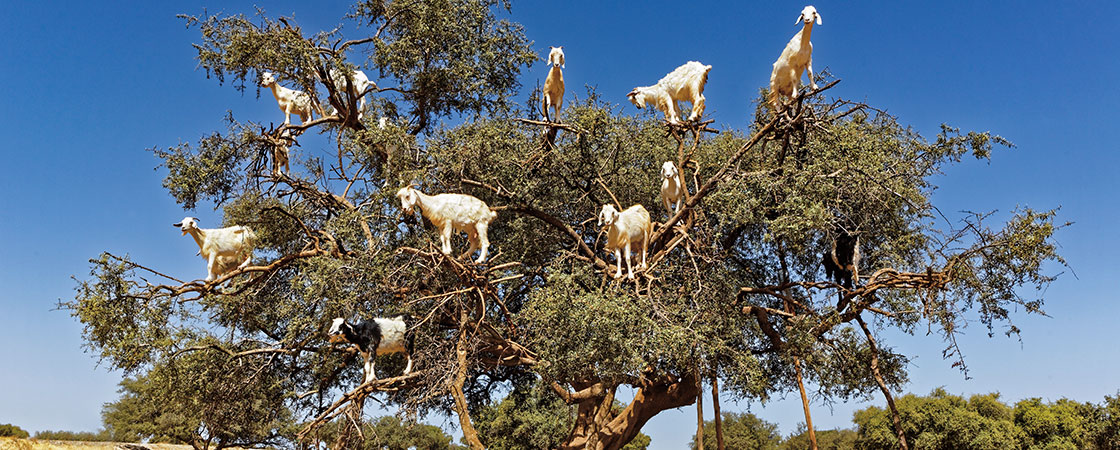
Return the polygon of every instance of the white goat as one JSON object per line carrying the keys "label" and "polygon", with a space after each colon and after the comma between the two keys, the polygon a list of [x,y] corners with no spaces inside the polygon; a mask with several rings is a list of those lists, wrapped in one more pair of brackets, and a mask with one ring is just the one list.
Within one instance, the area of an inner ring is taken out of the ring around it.
{"label": "white goat", "polygon": [[451,254],[451,238],[452,230],[467,233],[471,248],[458,258],[467,257],[475,251],[481,250],[476,263],[484,263],[487,257],[489,244],[487,234],[488,226],[496,217],[496,213],[489,208],[486,203],[470,195],[447,193],[429,196],[411,187],[403,187],[396,194],[400,200],[405,213],[412,214],[414,207],[419,206],[420,211],[440,232],[441,250],[446,256]]}
{"label": "white goat", "polygon": [[[208,261],[208,275],[205,280],[209,282],[229,271],[246,267],[251,263],[253,250],[256,240],[256,235],[251,229],[245,226],[235,226],[217,229],[202,229],[197,226],[198,218],[185,217],[182,221],[172,225],[181,228],[183,235],[190,234],[194,239],[200,248],[200,255]],[[239,265],[232,267],[235,261],[241,261]]]}
{"label": "white goat", "polygon": [[562,105],[562,100],[565,87],[561,68],[564,67],[564,55],[562,47],[552,47],[548,59],[548,63],[551,67],[545,82],[542,94],[542,112],[546,120],[551,122],[548,112],[549,108],[553,108],[555,118],[559,121],[559,110]]}
{"label": "white goat", "polygon": [[671,123],[680,123],[678,101],[685,100],[693,103],[693,107],[688,120],[693,121],[701,117],[705,108],[705,99],[703,93],[711,66],[695,61],[690,61],[665,76],[655,85],[651,86],[634,88],[627,96],[632,103],[639,108],[644,108],[648,102],[664,113]]}
{"label": "white goat", "polygon": [[796,23],[803,23],[803,28],[792,37],[773,66],[773,70],[770,80],[770,102],[776,112],[780,108],[779,95],[783,95],[789,98],[795,98],[798,94],[798,89],[801,85],[801,75],[807,69],[811,89],[817,89],[812,68],[812,44],[810,40],[814,19],[818,26],[822,23],[821,17],[814,7],[810,5],[804,8]]}
{"label": "white goat", "polygon": [[[369,88],[376,90],[377,86],[375,82],[370,81],[364,72],[360,70],[354,70],[351,79],[351,89],[347,90],[347,80],[343,72],[336,68],[331,68],[329,73],[331,81],[335,88],[336,92],[340,93],[343,101],[348,102],[347,94],[353,95],[358,100],[358,120],[362,119],[365,106],[365,99],[364,95]],[[337,114],[337,109],[333,109],[332,115]]]}
{"label": "white goat", "polygon": [[669,217],[673,217],[674,209],[670,207],[670,204],[675,204],[675,210],[680,210],[684,192],[684,188],[679,177],[680,172],[672,161],[666,161],[663,165],[661,173],[662,178],[661,191],[662,200]]}
{"label": "white goat", "polygon": [[650,215],[642,205],[636,204],[621,212],[617,211],[613,205],[605,204],[600,212],[598,226],[608,226],[606,250],[614,252],[617,263],[617,270],[614,277],[619,279],[622,275],[622,264],[624,255],[627,268],[627,279],[634,279],[631,261],[631,252],[641,251],[641,261],[639,267],[643,269],[647,267],[646,259],[651,231]]}
{"label": "white goat", "polygon": [[349,325],[342,317],[333,319],[331,328],[328,332],[328,338],[331,343],[347,342],[356,345],[364,360],[364,384],[376,379],[374,368],[374,359],[377,355],[393,353],[404,353],[407,359],[407,363],[403,375],[411,372],[412,364],[411,355],[414,349],[414,340],[412,334],[408,332],[408,323],[412,318],[406,314],[390,318],[375,318]]}
{"label": "white goat", "polygon": [[278,103],[279,108],[285,113],[285,124],[290,124],[290,118],[293,113],[299,115],[301,119],[301,123],[305,123],[313,116],[313,112],[322,115],[322,112],[317,110],[311,102],[311,97],[306,93],[302,91],[287,88],[280,85],[277,81],[274,74],[270,72],[265,72],[262,76],[261,86],[270,88]]}

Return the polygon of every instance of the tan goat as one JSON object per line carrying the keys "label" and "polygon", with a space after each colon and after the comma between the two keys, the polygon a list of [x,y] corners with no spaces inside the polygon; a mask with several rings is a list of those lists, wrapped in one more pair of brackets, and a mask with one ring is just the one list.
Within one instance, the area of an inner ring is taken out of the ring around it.
{"label": "tan goat", "polygon": [[551,49],[548,60],[550,66],[550,70],[545,82],[542,94],[542,113],[547,121],[554,121],[549,116],[549,108],[553,108],[555,121],[559,121],[559,110],[562,105],[562,100],[565,88],[563,77],[561,69],[564,65],[565,58],[562,47],[550,47]]}

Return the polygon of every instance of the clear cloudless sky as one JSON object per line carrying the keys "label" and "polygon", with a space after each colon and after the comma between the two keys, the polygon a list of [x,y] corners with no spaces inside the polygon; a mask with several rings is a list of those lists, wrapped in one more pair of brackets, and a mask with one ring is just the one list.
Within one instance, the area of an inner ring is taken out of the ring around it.
{"label": "clear cloudless sky", "polygon": [[[1114,341],[1120,246],[1116,237],[1119,150],[1115,138],[1120,50],[1115,32],[1120,2],[894,2],[816,2],[824,23],[813,31],[815,69],[827,69],[843,81],[829,93],[881,107],[929,138],[943,121],[967,130],[993,131],[1015,142],[1017,149],[996,151],[990,163],[970,160],[948,169],[933,200],[947,214],[998,209],[1000,219],[1018,205],[1044,209],[1061,206],[1060,219],[1076,222],[1055,236],[1074,271],[1067,270],[1046,292],[1046,317],[1015,314],[1023,338],[1005,338],[998,327],[992,339],[974,315],[960,342],[970,370],[968,379],[941,358],[942,341],[920,329],[913,337],[885,330],[883,343],[912,358],[908,391],[923,394],[938,386],[959,394],[1000,392],[1008,403],[1029,397],[1099,402],[1119,389],[1120,357]],[[0,13],[0,156],[0,423],[13,423],[33,432],[47,429],[94,430],[100,427],[101,404],[115,400],[121,373],[109,370],[83,349],[80,324],[55,304],[73,297],[74,280],[88,277],[88,259],[108,250],[182,277],[200,277],[205,271],[192,243],[168,226],[188,213],[213,226],[221,220],[210,204],[185,213],[160,185],[165,174],[147,148],[193,141],[222,127],[226,110],[243,120],[281,121],[272,95],[249,88],[244,94],[197,71],[193,44],[200,36],[175,14],[213,12],[254,14],[252,2],[7,2]],[[798,28],[794,22],[804,2],[524,1],[514,3],[511,18],[521,23],[543,58],[551,44],[565,46],[567,99],[585,96],[588,85],[627,114],[636,113],[624,96],[634,86],[651,84],[677,66],[691,59],[713,65],[706,91],[707,113],[720,128],[745,128],[758,89],[767,83],[772,63]],[[256,3],[271,15],[292,15],[305,31],[342,27],[352,37],[359,29],[341,18],[350,7],[346,2],[283,2]],[[684,448],[695,429],[695,409],[687,407],[658,414],[644,429],[656,450]],[[790,432],[803,420],[796,392],[760,403],[723,396],[724,411],[748,410]],[[851,411],[884,402],[877,396],[867,401],[829,404],[813,398],[814,424],[820,429],[851,426]],[[540,62],[523,74],[524,95],[544,79],[546,68]],[[428,418],[453,432],[454,420]]]}

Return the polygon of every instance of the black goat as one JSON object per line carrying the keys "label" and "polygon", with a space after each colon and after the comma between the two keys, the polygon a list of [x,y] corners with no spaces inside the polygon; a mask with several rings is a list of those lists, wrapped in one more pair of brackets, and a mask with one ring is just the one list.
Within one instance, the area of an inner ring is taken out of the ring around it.
{"label": "black goat", "polygon": [[352,324],[347,323],[343,318],[335,318],[328,333],[329,339],[331,343],[347,342],[357,346],[364,359],[364,384],[376,379],[374,368],[374,359],[376,355],[392,353],[405,353],[407,362],[404,374],[410,373],[412,365],[411,354],[414,349],[414,340],[412,334],[408,332],[408,322],[412,318],[406,314],[390,318],[377,318]]}
{"label": "black goat", "polygon": [[[824,254],[822,262],[827,278],[849,290],[859,282],[858,268],[860,261],[859,239],[858,232],[850,233],[841,229],[833,240],[829,251]],[[837,311],[842,311],[846,304],[843,292],[837,307]]]}

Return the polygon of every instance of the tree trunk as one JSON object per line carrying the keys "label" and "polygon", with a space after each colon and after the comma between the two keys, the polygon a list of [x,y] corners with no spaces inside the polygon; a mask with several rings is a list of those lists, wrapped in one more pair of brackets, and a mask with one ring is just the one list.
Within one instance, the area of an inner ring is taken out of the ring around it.
{"label": "tree trunk", "polygon": [[799,358],[794,357],[794,362],[797,380],[802,402],[809,437],[811,446],[811,450],[818,450],[818,446],[812,422],[807,394],[804,386],[801,367]]}
{"label": "tree trunk", "polygon": [[455,407],[465,440],[472,450],[484,450],[485,448],[480,441],[477,432],[471,423],[466,399],[463,391],[467,370],[467,340],[466,321],[467,315],[465,310],[460,312],[460,320],[459,339],[456,351],[457,355],[458,365],[452,387],[452,393],[455,403]]}
{"label": "tree trunk", "polygon": [[892,396],[883,378],[879,369],[879,350],[875,341],[870,331],[862,317],[857,314],[856,318],[867,338],[872,352],[871,368],[876,381],[885,397],[892,415],[892,419],[899,441],[900,450],[908,450],[908,446],[902,426],[900,416],[898,412]]}
{"label": "tree trunk", "polygon": [[[571,434],[558,448],[564,450],[586,449],[595,450],[617,450],[634,438],[649,419],[664,410],[686,406],[694,402],[699,391],[695,376],[690,374],[682,378],[646,382],[638,389],[632,402],[616,416],[611,417],[611,409],[617,385],[595,395],[587,395],[575,400],[578,404],[576,424]],[[577,389],[593,388],[591,383],[572,384]]]}
{"label": "tree trunk", "polygon": [[[704,437],[704,422],[702,400],[703,396],[702,383],[702,379],[697,375],[696,383],[697,383],[696,407],[697,421],[697,429],[695,438],[696,444],[696,448],[699,450],[704,450],[704,445],[703,441]],[[697,366],[696,372],[698,375],[699,369]]]}
{"label": "tree trunk", "polygon": [[717,442],[717,450],[724,450],[724,443],[722,425],[721,409],[719,403],[718,375],[712,377],[712,395],[714,414],[714,420]]}

